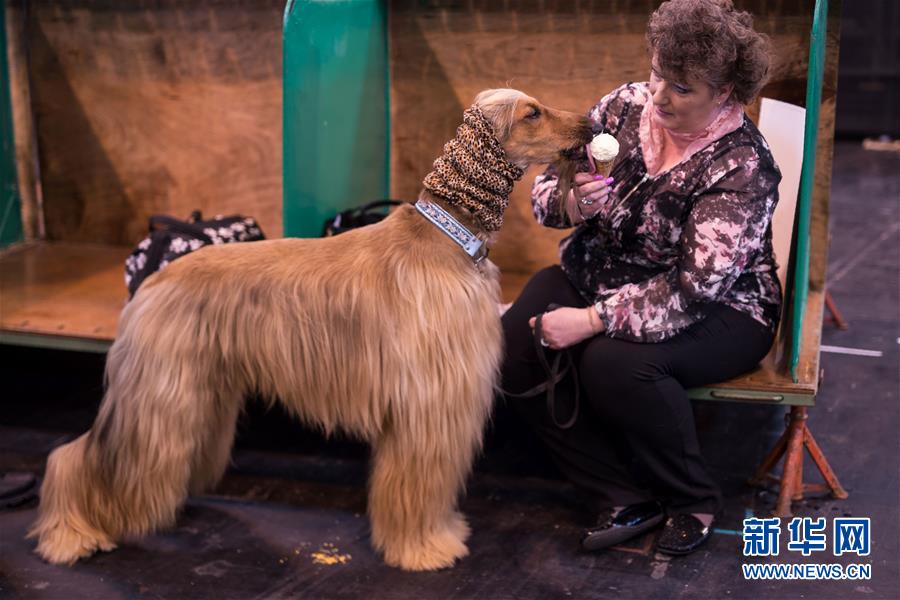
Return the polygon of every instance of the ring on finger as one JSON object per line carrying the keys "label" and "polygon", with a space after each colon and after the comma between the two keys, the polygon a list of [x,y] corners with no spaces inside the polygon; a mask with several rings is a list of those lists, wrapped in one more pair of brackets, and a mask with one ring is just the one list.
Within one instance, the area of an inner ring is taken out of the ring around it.
{"label": "ring on finger", "polygon": [[587,197],[585,197],[580,200],[583,205],[588,206],[592,205],[594,201]]}

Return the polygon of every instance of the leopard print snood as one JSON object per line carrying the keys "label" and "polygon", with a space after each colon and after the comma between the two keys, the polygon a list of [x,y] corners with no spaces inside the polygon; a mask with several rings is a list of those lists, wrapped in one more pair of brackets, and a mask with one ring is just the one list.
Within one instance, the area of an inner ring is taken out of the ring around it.
{"label": "leopard print snood", "polygon": [[445,144],[442,155],[433,164],[433,169],[423,180],[424,188],[433,194],[472,213],[481,227],[489,233],[500,229],[514,183],[523,176],[524,171],[509,161],[501,144],[494,134],[492,126],[478,106],[474,105],[464,112],[463,123],[458,127],[455,138]]}

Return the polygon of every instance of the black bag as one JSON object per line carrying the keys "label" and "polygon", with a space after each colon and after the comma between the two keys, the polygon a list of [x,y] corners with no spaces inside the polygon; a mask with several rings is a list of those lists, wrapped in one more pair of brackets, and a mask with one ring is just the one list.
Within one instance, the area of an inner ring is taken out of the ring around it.
{"label": "black bag", "polygon": [[391,199],[384,199],[371,202],[362,206],[346,210],[340,213],[333,218],[328,220],[324,223],[322,235],[324,237],[336,235],[352,229],[376,223],[384,219],[387,215],[378,209],[402,205],[403,201]]}
{"label": "black bag", "polygon": [[140,242],[125,261],[125,281],[128,288],[130,300],[141,284],[147,277],[176,259],[209,244],[219,244],[243,241],[253,241],[266,239],[254,218],[237,215],[224,217],[217,215],[214,219],[203,221],[201,211],[194,211],[189,220],[185,221],[162,215],[152,216],[149,220],[149,235]]}

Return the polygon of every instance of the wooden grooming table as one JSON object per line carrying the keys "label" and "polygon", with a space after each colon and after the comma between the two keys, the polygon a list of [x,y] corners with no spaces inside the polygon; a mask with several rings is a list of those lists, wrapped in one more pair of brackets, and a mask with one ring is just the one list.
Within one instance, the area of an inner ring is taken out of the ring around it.
{"label": "wooden grooming table", "polygon": [[0,253],[0,343],[5,343],[86,351],[105,352],[114,339],[119,314],[127,299],[127,291],[124,281],[124,262],[131,250],[127,247],[65,242],[41,242],[13,246]]}

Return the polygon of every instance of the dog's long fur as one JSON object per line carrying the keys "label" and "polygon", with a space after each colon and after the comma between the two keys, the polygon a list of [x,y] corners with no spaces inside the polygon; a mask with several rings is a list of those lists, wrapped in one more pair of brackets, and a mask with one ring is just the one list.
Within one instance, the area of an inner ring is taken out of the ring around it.
{"label": "dog's long fur", "polygon": [[[50,562],[70,564],[98,550],[111,550],[118,541],[171,525],[188,494],[207,490],[219,480],[227,466],[242,398],[251,393],[278,400],[306,422],[321,426],[327,433],[340,428],[372,443],[373,449],[368,505],[373,543],[388,564],[411,570],[442,569],[467,553],[468,525],[456,507],[488,418],[502,351],[497,267],[486,261],[478,268],[463,251],[410,206],[404,206],[381,223],[326,239],[292,239],[207,247],[182,258],[147,280],[121,315],[118,333],[107,360],[105,396],[92,430],[49,455],[39,516],[29,535],[39,538],[37,552]],[[586,119],[541,106],[542,119],[526,118],[536,101],[514,90],[489,90],[475,99],[496,130],[510,160],[520,165],[557,160],[562,152],[590,139]],[[431,196],[484,237],[469,214]]]}

